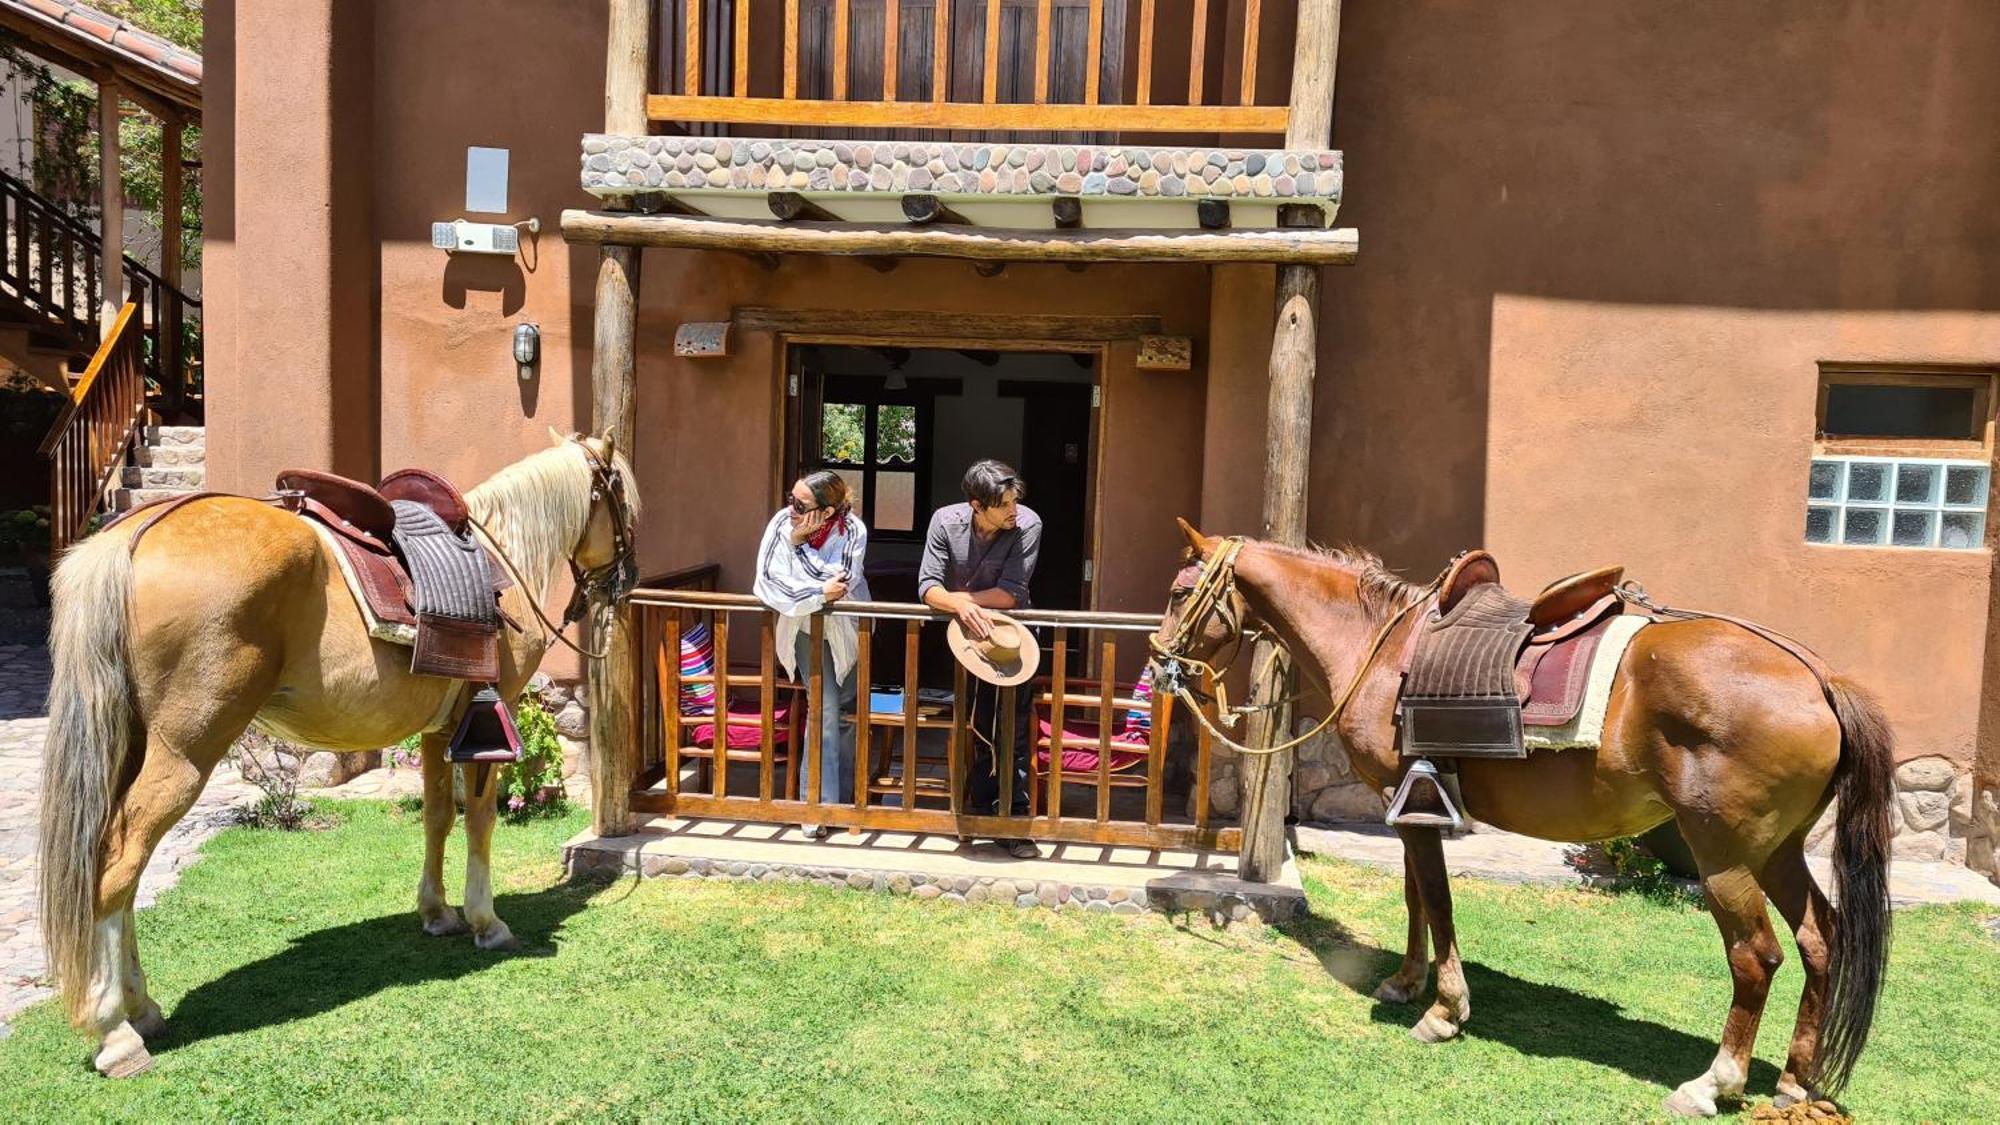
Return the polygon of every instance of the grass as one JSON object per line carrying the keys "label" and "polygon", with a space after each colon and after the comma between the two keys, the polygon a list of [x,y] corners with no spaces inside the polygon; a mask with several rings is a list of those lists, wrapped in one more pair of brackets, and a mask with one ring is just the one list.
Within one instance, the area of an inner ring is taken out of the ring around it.
{"label": "grass", "polygon": [[[501,827],[495,843],[501,908],[524,947],[506,956],[420,935],[411,906],[422,835],[415,813],[384,803],[339,805],[340,827],[300,834],[229,830],[139,924],[146,969],[171,1022],[152,1074],[120,1084],[97,1079],[84,1064],[85,1046],[47,1003],[24,1015],[0,1050],[10,1120],[371,1119],[954,1119],[1644,1120],[1659,1117],[1662,1096],[1710,1062],[1729,993],[1717,935],[1705,914],[1681,904],[1563,889],[1457,882],[1456,895],[1475,1013],[1461,1041],[1427,1048],[1404,1034],[1419,1008],[1371,1003],[1365,992],[1396,963],[1402,932],[1400,878],[1324,859],[1305,863],[1314,918],[1281,931],[932,903],[810,887],[659,882],[562,885],[556,851],[580,816]],[[1874,1039],[1846,1100],[1865,1119],[1965,1121],[2000,1115],[2000,947],[1971,907],[1900,912],[1894,968]],[[1800,974],[1786,966],[1759,1041],[1751,1092],[1768,1098],[1795,1009]]]}

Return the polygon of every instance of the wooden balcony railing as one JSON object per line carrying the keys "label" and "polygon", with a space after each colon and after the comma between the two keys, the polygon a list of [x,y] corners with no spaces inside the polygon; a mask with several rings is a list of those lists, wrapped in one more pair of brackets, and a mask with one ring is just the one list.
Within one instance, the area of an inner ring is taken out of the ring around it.
{"label": "wooden balcony railing", "polygon": [[[656,121],[848,128],[1182,133],[1200,135],[1285,133],[1289,107],[1258,104],[1258,66],[1265,39],[1260,0],[1233,5],[1197,0],[1158,5],[1155,0],[660,0],[656,13],[658,92],[648,97],[647,116]],[[1241,54],[1233,68],[1221,56],[1232,45]],[[1170,8],[1185,19],[1164,22],[1157,8]]]}
{"label": "wooden balcony railing", "polygon": [[[816,783],[798,800],[797,772],[818,778],[827,753],[814,685],[830,674],[821,657],[826,614],[812,619],[813,657],[799,684],[784,680],[775,650],[776,615],[747,594],[640,588],[629,602],[640,656],[638,757],[632,804],[635,811],[779,823],[819,823],[857,828],[1157,847],[1194,846],[1234,850],[1241,831],[1209,823],[1210,737],[1196,723],[1185,815],[1167,808],[1168,746],[1174,742],[1175,701],[1161,693],[1144,700],[1116,685],[1121,644],[1138,647],[1159,621],[1146,615],[1025,610],[1014,615],[1043,634],[1043,675],[1019,688],[1002,689],[997,709],[1000,809],[1013,808],[1015,691],[1033,691],[1029,816],[974,815],[963,808],[972,751],[972,682],[955,663],[949,692],[923,691],[919,673],[919,630],[943,627],[944,618],[922,605],[871,602],[837,604],[829,614],[854,619],[858,630],[858,707],[843,720],[858,725],[852,798],[826,804]],[[699,623],[709,629],[717,659],[713,674],[682,674],[681,636]],[[870,666],[875,635],[886,628],[900,631],[901,668],[890,671]],[[683,713],[682,688],[701,683],[716,688],[713,714]],[[1115,720],[1140,707],[1150,710],[1147,734],[1115,733]],[[868,700],[892,684],[898,709],[878,713]],[[1089,769],[1067,771],[1057,745],[1089,761]],[[1072,649],[1095,661],[1096,675],[1071,665]],[[729,730],[756,732],[732,748]],[[753,659],[731,667],[730,655]]]}
{"label": "wooden balcony railing", "polygon": [[84,534],[145,415],[146,405],[143,340],[137,324],[138,306],[128,302],[122,309],[61,414],[57,417],[39,451],[51,462],[51,554],[56,557]]}

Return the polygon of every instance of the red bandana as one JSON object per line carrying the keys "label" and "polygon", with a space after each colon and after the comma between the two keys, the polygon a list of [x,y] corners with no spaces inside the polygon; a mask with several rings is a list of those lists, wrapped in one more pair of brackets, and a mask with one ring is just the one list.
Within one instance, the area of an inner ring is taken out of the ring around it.
{"label": "red bandana", "polygon": [[842,534],[846,534],[846,515],[842,514],[827,521],[815,532],[809,536],[807,542],[812,548],[817,549],[822,548],[832,534],[837,531]]}

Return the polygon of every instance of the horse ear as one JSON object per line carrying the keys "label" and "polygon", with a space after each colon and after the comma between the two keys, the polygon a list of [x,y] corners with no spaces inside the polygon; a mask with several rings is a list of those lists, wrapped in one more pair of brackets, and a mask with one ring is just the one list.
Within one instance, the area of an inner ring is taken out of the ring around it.
{"label": "horse ear", "polygon": [[609,459],[616,450],[616,429],[615,425],[606,429],[602,437],[603,451],[605,457]]}
{"label": "horse ear", "polygon": [[552,427],[549,427],[548,430],[553,446],[561,446],[568,438],[561,434]]}
{"label": "horse ear", "polygon": [[1196,558],[1201,558],[1205,557],[1214,541],[1212,538],[1203,536],[1200,532],[1183,518],[1176,516],[1176,521],[1187,541]]}

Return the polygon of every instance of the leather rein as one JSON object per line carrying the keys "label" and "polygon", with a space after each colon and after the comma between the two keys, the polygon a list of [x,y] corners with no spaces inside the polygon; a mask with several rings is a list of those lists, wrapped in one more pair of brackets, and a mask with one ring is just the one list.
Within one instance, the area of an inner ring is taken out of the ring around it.
{"label": "leather rein", "polygon": [[[1352,676],[1324,718],[1305,733],[1271,747],[1251,747],[1235,741],[1207,716],[1187,682],[1186,669],[1201,671],[1217,681],[1216,703],[1219,711],[1227,708],[1220,683],[1253,630],[1245,630],[1243,618],[1235,609],[1235,565],[1245,542],[1241,536],[1232,536],[1204,562],[1172,635],[1164,644],[1154,635],[1147,639],[1164,689],[1181,699],[1208,732],[1240,754],[1271,755],[1300,746],[1336,724],[1356,694],[1393,630],[1416,608],[1431,602],[1450,570],[1443,571],[1416,596],[1389,617],[1375,633]],[[1219,668],[1184,653],[1212,616],[1220,613],[1234,643],[1229,660]],[[1286,700],[1239,709],[1245,712],[1273,709],[1305,696],[1303,692]],[[1289,659],[1289,648],[1277,639],[1277,647]],[[1278,667],[1275,655],[1270,668]]]}

